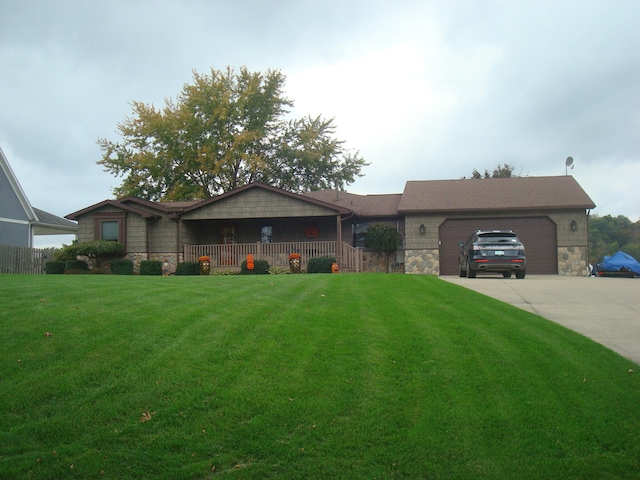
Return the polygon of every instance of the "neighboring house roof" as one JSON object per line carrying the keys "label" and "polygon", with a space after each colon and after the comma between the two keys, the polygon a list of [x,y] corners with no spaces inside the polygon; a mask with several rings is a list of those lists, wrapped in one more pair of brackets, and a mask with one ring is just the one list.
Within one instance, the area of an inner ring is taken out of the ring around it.
{"label": "neighboring house roof", "polygon": [[556,209],[591,209],[596,207],[594,203],[572,176],[549,176],[545,177],[527,177],[422,181],[407,181],[398,209],[399,213],[424,213],[474,211],[490,211]]}
{"label": "neighboring house roof", "polygon": [[38,219],[37,221],[33,222],[35,235],[44,235],[61,234],[65,233],[70,234],[76,234],[78,230],[78,225],[74,222],[65,219],[36,208],[34,210]]}
{"label": "neighboring house roof", "polygon": [[42,210],[32,207],[1,148],[0,149],[0,167],[12,188],[15,196],[24,210],[28,220],[29,224],[33,226],[33,235],[76,234],[78,229],[77,224]]}
{"label": "neighboring house roof", "polygon": [[31,205],[15,175],[2,149],[0,147],[0,169],[2,170],[10,185],[16,198],[19,202],[29,222],[36,221],[37,217]]}
{"label": "neighboring house roof", "polygon": [[342,207],[350,210],[358,216],[398,216],[398,206],[401,200],[402,194],[359,195],[332,189],[328,190],[324,190],[308,192],[303,195]]}

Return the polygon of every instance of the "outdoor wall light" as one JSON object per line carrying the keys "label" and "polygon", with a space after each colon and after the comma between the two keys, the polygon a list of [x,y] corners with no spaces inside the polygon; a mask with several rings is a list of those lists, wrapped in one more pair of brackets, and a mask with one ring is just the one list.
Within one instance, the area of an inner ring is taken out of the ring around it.
{"label": "outdoor wall light", "polygon": [[576,230],[577,232],[577,222],[574,220],[572,220],[570,226],[571,231],[575,232]]}
{"label": "outdoor wall light", "polygon": [[425,228],[424,224],[421,224],[419,227],[419,233],[422,235],[426,234],[425,233]]}

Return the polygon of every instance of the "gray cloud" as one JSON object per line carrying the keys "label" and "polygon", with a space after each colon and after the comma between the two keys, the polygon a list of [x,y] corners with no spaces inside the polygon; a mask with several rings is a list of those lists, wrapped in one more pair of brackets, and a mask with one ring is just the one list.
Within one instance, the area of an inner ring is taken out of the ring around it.
{"label": "gray cloud", "polygon": [[[116,124],[131,112],[129,102],[134,100],[161,105],[165,98],[176,96],[196,71],[245,65],[252,70],[279,69],[288,77],[287,94],[297,103],[293,115],[319,114],[335,118],[339,136],[373,163],[351,189],[360,193],[400,192],[408,179],[456,178],[508,161],[523,175],[564,175],[564,159],[572,154],[577,164],[572,173],[598,205],[594,213],[640,217],[640,197],[632,180],[640,175],[640,110],[640,31],[636,26],[640,5],[633,0],[594,1],[419,1],[239,1],[81,1],[5,0],[0,7],[0,143],[33,205],[61,216],[111,196],[110,189],[119,182],[95,165],[101,154],[95,143],[98,137],[115,138]],[[615,192],[601,189],[602,183],[615,184]]]}

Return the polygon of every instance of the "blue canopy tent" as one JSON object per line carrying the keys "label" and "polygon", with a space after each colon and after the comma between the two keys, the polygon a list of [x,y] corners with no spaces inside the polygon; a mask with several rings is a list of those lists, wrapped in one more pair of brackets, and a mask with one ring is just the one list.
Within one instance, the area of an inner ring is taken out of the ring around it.
{"label": "blue canopy tent", "polygon": [[611,256],[605,256],[599,270],[599,274],[604,275],[608,273],[624,273],[640,275],[640,262],[630,255],[619,250],[617,253]]}

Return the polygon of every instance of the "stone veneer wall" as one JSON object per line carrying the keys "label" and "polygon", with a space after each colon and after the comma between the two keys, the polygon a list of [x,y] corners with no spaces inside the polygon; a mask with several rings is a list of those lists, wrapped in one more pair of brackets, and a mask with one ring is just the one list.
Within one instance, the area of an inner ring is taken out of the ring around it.
{"label": "stone veneer wall", "polygon": [[[366,272],[387,273],[388,269],[387,266],[388,254],[383,252],[369,251],[363,251],[363,271]],[[403,265],[395,262],[396,254],[392,253],[389,262],[391,263],[391,267],[390,271],[393,273],[403,273]]]}
{"label": "stone veneer wall", "polygon": [[418,250],[405,250],[405,273],[410,274],[422,274],[439,275],[439,249],[420,249]]}
{"label": "stone veneer wall", "polygon": [[169,270],[171,274],[175,273],[179,259],[176,257],[176,253],[175,252],[171,253],[153,253],[147,258],[147,253],[131,253],[127,254],[127,258],[133,262],[133,268],[134,274],[139,274],[140,270],[140,265],[141,261],[146,260],[159,260],[164,264],[165,260],[168,262],[170,267]]}
{"label": "stone veneer wall", "polygon": [[561,276],[588,276],[586,254],[586,249],[583,247],[558,247],[558,274]]}

